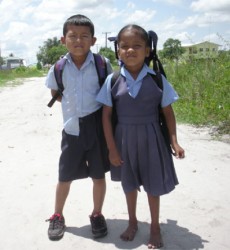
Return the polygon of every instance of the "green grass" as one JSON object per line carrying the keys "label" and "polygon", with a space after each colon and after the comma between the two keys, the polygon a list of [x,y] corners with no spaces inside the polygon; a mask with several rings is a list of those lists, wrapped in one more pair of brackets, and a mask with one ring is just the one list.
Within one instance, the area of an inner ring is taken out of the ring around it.
{"label": "green grass", "polygon": [[17,85],[21,83],[22,82],[20,79],[24,78],[39,77],[43,76],[48,72],[43,70],[39,70],[35,67],[31,68],[24,67],[20,67],[15,69],[9,70],[0,70],[0,87],[6,86],[10,84],[13,85]]}
{"label": "green grass", "polygon": [[172,84],[178,93],[180,97],[179,101],[174,104],[174,108],[178,121],[189,124],[211,126],[217,126],[219,133],[229,134],[230,130],[230,63],[229,56],[225,55],[216,59],[202,60],[195,60],[185,63],[179,63],[178,65],[174,63],[167,63],[165,68],[167,73],[168,79]]}
{"label": "green grass", "polygon": [[[179,101],[174,104],[173,107],[175,111],[178,122],[202,126],[216,126],[219,133],[222,134],[230,134],[230,57],[229,53],[225,53],[225,54],[216,59],[204,60],[193,60],[189,62],[183,63],[166,62],[164,67],[167,75],[167,79],[171,82],[180,97]],[[48,71],[38,70],[35,68],[29,68],[21,67],[14,70],[7,71],[3,70],[0,71],[0,86],[6,86],[9,82],[14,85],[20,84],[22,78],[39,77],[46,75]],[[116,64],[114,68],[118,67]]]}

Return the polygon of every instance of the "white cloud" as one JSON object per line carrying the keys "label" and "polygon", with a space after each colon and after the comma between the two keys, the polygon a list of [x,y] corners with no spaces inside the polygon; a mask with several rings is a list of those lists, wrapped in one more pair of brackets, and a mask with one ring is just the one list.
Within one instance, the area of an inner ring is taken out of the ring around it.
{"label": "white cloud", "polygon": [[177,6],[175,5],[179,5],[183,3],[183,0],[152,0],[153,3],[158,3],[156,2],[161,3],[159,2],[163,3],[161,2],[168,4]]}
{"label": "white cloud", "polygon": [[201,12],[214,11],[228,12],[229,15],[230,7],[230,1],[228,0],[217,0],[219,1],[213,0],[199,0],[197,1],[193,1],[190,6],[191,6],[192,10]]}
{"label": "white cloud", "polygon": [[[177,0],[154,0],[150,1],[130,0],[76,0],[37,0],[25,0],[21,1],[5,0],[0,0],[0,14],[1,18],[0,35],[0,43],[2,55],[6,56],[10,53],[20,56],[26,59],[31,63],[36,62],[36,54],[39,50],[39,46],[43,46],[43,42],[50,38],[62,36],[62,29],[64,21],[72,15],[80,13],[89,17],[93,22],[95,26],[95,34],[97,38],[97,45],[93,47],[93,51],[105,45],[105,37],[104,32],[110,32],[108,36],[114,36],[125,25],[129,23],[136,23],[148,30],[152,29],[157,32],[159,39],[159,44],[163,44],[169,37],[177,38],[183,42],[191,40],[195,42],[203,40],[209,34],[219,33],[227,40],[229,40],[230,32],[230,15],[224,10],[229,10],[229,1],[219,0],[220,1],[206,0],[187,1]],[[178,15],[179,11],[184,11],[183,15]],[[111,42],[106,45],[113,47]]]}
{"label": "white cloud", "polygon": [[135,11],[131,13],[133,14],[128,13],[126,18],[125,19],[126,22],[129,23],[139,23],[137,22],[142,23],[147,22],[153,18],[156,13],[156,11],[155,10],[147,9],[145,10],[135,10]]}
{"label": "white cloud", "polygon": [[9,28],[7,32],[5,32],[5,34],[4,39],[8,40],[12,40],[16,38],[18,39],[16,40],[20,39],[20,36],[24,36],[24,34],[28,29],[29,25],[27,23],[23,22],[12,22],[9,24]]}
{"label": "white cloud", "polygon": [[221,23],[230,22],[230,16],[226,14],[220,15],[217,13],[204,13],[201,15],[196,15],[187,17],[181,25],[181,28],[185,29],[186,28],[194,26],[201,27],[207,27],[211,26],[215,23]]}
{"label": "white cloud", "polygon": [[133,8],[131,9],[135,8],[136,5],[132,2],[128,2],[127,5],[128,8]]}
{"label": "white cloud", "polygon": [[177,5],[182,3],[182,0],[165,0],[166,2],[173,5]]}
{"label": "white cloud", "polygon": [[74,0],[72,1],[76,3],[76,7],[79,8],[88,8],[93,7],[94,9],[97,5],[97,7],[101,5],[102,6],[108,6],[109,3],[109,5],[114,1],[108,0],[86,0],[88,1],[82,0],[77,0],[79,1]]}

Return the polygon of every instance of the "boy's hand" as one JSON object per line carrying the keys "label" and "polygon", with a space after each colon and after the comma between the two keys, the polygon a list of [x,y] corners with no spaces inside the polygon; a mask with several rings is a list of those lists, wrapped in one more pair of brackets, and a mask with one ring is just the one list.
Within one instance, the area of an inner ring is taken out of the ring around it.
{"label": "boy's hand", "polygon": [[117,167],[121,166],[123,162],[120,156],[120,155],[116,149],[112,150],[110,150],[109,153],[109,158],[110,162],[113,166]]}
{"label": "boy's hand", "polygon": [[172,144],[172,148],[174,152],[173,153],[174,156],[179,159],[183,159],[185,157],[185,153],[183,148],[178,144],[174,144],[173,146]]}

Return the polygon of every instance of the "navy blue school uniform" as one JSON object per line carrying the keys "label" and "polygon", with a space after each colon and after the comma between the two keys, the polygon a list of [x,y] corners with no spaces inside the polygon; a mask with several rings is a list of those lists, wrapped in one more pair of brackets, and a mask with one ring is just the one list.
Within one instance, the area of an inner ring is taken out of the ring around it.
{"label": "navy blue school uniform", "polygon": [[111,95],[113,96],[118,118],[118,123],[115,130],[115,140],[118,149],[124,162],[120,167],[111,166],[111,177],[113,181],[121,181],[125,193],[138,189],[142,186],[146,192],[154,196],[158,196],[168,193],[173,190],[178,183],[172,157],[168,149],[162,134],[159,123],[159,104],[164,107],[169,105],[177,100],[178,96],[170,84],[163,78],[164,94],[162,91],[152,79],[148,73],[155,73],[145,65],[135,81],[124,67],[121,68],[121,76],[111,90],[111,74],[107,79],[104,85],[98,95],[97,100],[108,106],[113,106]]}

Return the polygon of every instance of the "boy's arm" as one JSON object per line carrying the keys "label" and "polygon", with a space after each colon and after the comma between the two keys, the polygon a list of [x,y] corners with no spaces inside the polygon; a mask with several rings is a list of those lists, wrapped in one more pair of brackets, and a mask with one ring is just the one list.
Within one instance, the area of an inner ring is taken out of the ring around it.
{"label": "boy's arm", "polygon": [[[53,97],[59,92],[57,90],[51,89],[51,96]],[[62,98],[60,95],[59,95],[57,99],[57,101],[61,102]]]}
{"label": "boy's arm", "polygon": [[112,165],[116,166],[120,166],[123,162],[117,149],[113,134],[113,130],[111,121],[112,115],[112,107],[106,106],[104,104],[103,109],[102,119],[103,125],[104,133],[107,145],[109,152],[109,159]]}
{"label": "boy's arm", "polygon": [[165,106],[167,107],[162,108],[162,111],[164,115],[166,122],[170,138],[171,145],[174,151],[174,156],[175,154],[176,158],[184,158],[185,154],[184,149],[178,144],[176,130],[176,121],[173,109],[171,105]]}

